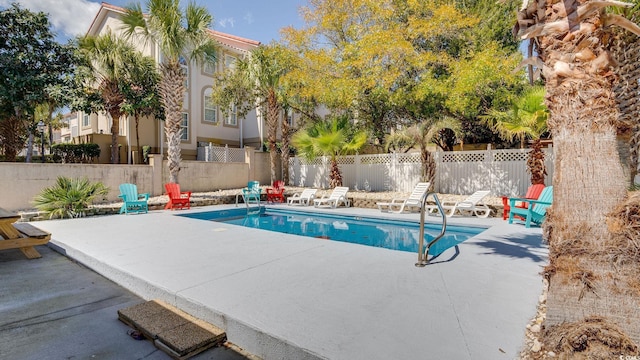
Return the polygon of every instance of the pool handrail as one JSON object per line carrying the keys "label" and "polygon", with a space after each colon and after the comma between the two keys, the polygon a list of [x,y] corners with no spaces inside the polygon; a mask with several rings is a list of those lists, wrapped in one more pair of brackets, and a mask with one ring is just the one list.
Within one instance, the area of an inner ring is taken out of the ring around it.
{"label": "pool handrail", "polygon": [[[442,206],[435,192],[428,192],[421,197],[420,228],[419,236],[418,257],[418,262],[414,265],[417,267],[425,267],[428,263],[428,253],[430,248],[439,240],[445,235],[446,229],[446,217],[443,210]],[[439,211],[438,212],[442,217],[442,228],[440,233],[432,240],[428,243],[425,250],[424,243],[424,235],[425,215],[426,201],[429,195],[433,195],[436,205]]]}

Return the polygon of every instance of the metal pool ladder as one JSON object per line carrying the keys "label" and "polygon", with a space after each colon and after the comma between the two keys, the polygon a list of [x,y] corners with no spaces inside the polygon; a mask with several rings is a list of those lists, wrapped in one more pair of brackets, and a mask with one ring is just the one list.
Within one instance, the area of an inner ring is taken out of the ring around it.
{"label": "metal pool ladder", "polygon": [[[419,247],[418,250],[418,262],[414,265],[418,267],[425,267],[428,263],[428,258],[427,260],[429,250],[435,243],[443,237],[446,231],[446,217],[441,204],[435,192],[429,192],[423,196],[421,200],[422,202],[420,217]],[[425,249],[424,242],[424,235],[425,215],[426,201],[429,195],[433,195],[435,202],[442,217],[442,227],[441,231],[434,239],[429,242]]]}

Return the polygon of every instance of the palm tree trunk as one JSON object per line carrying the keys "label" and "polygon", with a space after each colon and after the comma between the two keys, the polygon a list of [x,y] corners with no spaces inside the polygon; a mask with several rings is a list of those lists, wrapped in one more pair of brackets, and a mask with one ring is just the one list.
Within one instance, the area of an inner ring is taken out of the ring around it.
{"label": "palm tree trunk", "polygon": [[278,120],[280,116],[280,107],[278,103],[276,94],[274,90],[270,89],[268,94],[267,103],[267,116],[268,146],[270,154],[270,164],[271,184],[277,179],[276,175],[277,157],[277,145],[276,147],[277,136]]}
{"label": "palm tree trunk", "polygon": [[282,120],[282,139],[281,160],[283,176],[283,180],[285,185],[289,185],[289,175],[290,143],[291,129],[286,116]]}
{"label": "palm tree trunk", "polygon": [[[539,54],[545,65],[547,103],[550,113],[548,124],[554,140],[555,151],[553,184],[554,192],[553,206],[545,223],[545,232],[548,238],[550,263],[546,270],[550,285],[547,301],[546,330],[553,331],[557,325],[575,322],[580,323],[593,316],[602,317],[640,340],[638,328],[637,300],[617,288],[617,271],[609,259],[606,249],[611,248],[613,237],[606,223],[607,214],[625,198],[627,184],[617,146],[617,126],[618,116],[613,89],[614,77],[610,71],[610,56],[606,47],[609,35],[602,27],[603,22],[598,11],[588,18],[578,18],[577,9],[582,3],[570,0],[563,3],[540,2],[536,3],[547,8],[526,10],[531,14],[545,14],[549,17],[536,20],[540,23],[565,25],[569,30],[555,32],[539,37]],[[563,5],[562,12],[556,11],[554,3]]]}
{"label": "palm tree trunk", "polygon": [[178,177],[180,169],[181,155],[181,142],[182,130],[181,126],[182,116],[182,109],[184,98],[184,84],[185,76],[178,62],[173,63],[162,64],[161,69],[162,76],[159,85],[159,90],[165,112],[165,131],[167,143],[168,162],[169,172],[169,182],[178,183]]}
{"label": "palm tree trunk", "polygon": [[112,164],[119,164],[119,148],[118,144],[119,126],[119,122],[120,112],[118,110],[109,112],[112,119],[111,134],[111,159]]}
{"label": "palm tree trunk", "polygon": [[531,177],[531,185],[541,184],[545,185],[545,178],[547,174],[545,165],[544,161],[545,159],[545,155],[542,149],[541,139],[537,139],[533,141],[532,150],[528,153],[527,165],[527,169],[530,173]]}
{"label": "palm tree trunk", "polygon": [[330,161],[330,187],[333,188],[342,186],[343,182],[342,176],[339,167],[336,157],[332,157]]}
{"label": "palm tree trunk", "polygon": [[136,140],[136,152],[137,156],[136,163],[141,163],[141,157],[139,139],[139,119],[140,115],[137,111],[134,115],[135,126]]}

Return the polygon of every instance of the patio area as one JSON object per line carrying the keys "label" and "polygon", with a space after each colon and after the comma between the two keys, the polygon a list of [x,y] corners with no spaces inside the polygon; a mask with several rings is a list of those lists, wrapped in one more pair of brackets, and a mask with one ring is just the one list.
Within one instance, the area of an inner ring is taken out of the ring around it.
{"label": "patio area", "polygon": [[[230,204],[179,211],[152,211],[148,214],[122,216],[97,216],[79,219],[38,222],[38,227],[52,233],[51,243],[67,255],[145,299],[160,299],[226,330],[229,341],[264,359],[398,359],[421,358],[481,359],[516,358],[524,343],[526,325],[536,313],[537,300],[542,290],[540,271],[547,262],[547,248],[541,241],[541,230],[508,223],[502,219],[450,218],[449,224],[489,225],[488,230],[447,251],[425,268],[414,267],[418,254],[270,232],[177,216],[181,214],[234,207]],[[419,214],[382,214],[375,209],[341,208],[319,211],[418,220]],[[436,223],[440,218],[430,217]]]}

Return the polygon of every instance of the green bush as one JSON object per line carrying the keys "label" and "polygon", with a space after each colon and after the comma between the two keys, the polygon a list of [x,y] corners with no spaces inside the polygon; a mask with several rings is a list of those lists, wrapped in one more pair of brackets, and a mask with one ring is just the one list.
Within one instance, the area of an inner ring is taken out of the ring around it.
{"label": "green bush", "polygon": [[56,162],[69,163],[90,163],[95,158],[99,157],[101,150],[99,145],[93,143],[79,144],[62,143],[60,144],[54,144],[52,148],[53,155]]}
{"label": "green bush", "polygon": [[100,195],[104,196],[109,193],[109,188],[100,182],[90,182],[87,178],[75,179],[59,176],[54,186],[45,188],[34,198],[33,203],[37,209],[46,213],[50,218],[74,218],[83,216],[85,211],[96,197]]}

